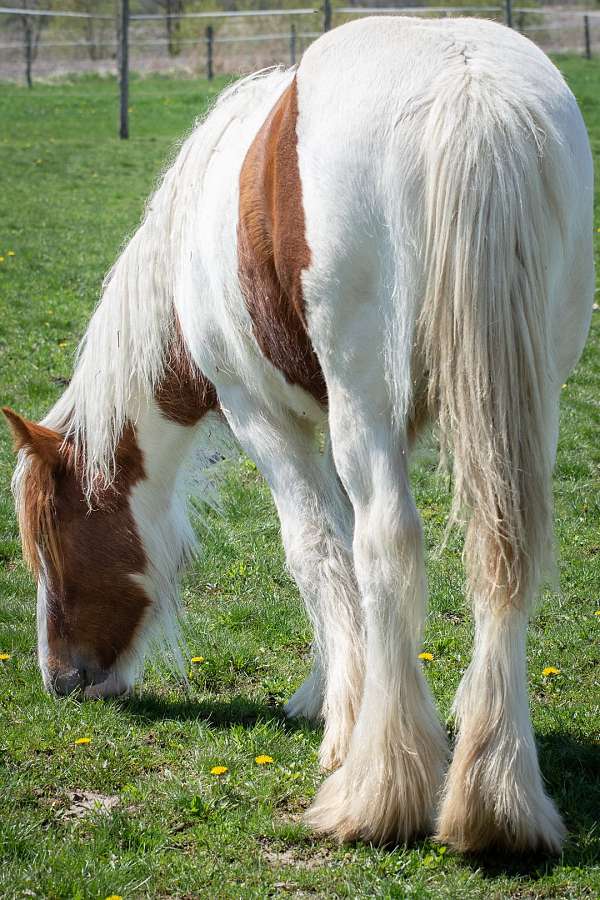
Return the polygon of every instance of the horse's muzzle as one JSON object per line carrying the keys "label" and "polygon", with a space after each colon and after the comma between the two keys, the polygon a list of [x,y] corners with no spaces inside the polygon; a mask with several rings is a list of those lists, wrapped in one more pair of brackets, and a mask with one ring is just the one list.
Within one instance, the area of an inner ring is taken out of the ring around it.
{"label": "horse's muzzle", "polygon": [[50,689],[55,695],[63,697],[73,695],[78,696],[82,696],[85,689],[91,685],[98,685],[104,682],[108,676],[108,672],[100,670],[94,670],[86,668],[73,668],[58,670],[51,674],[49,680],[49,685]]}

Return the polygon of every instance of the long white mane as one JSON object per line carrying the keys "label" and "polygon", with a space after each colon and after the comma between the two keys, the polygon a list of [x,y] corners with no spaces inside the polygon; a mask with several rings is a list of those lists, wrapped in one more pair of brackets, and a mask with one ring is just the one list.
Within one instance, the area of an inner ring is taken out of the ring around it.
{"label": "long white mane", "polygon": [[256,106],[264,94],[289,78],[289,71],[276,67],[255,73],[226,89],[184,142],[174,162],[164,173],[157,189],[146,205],[142,223],[105,279],[101,298],[78,350],[73,378],[68,388],[43,421],[72,438],[84,464],[86,489],[89,496],[97,483],[109,484],[114,476],[114,454],[125,420],[136,422],[142,400],[151,396],[162,375],[174,323],[173,310],[180,270],[178,263],[192,204],[202,204],[203,179],[211,157],[234,121],[244,119]]}

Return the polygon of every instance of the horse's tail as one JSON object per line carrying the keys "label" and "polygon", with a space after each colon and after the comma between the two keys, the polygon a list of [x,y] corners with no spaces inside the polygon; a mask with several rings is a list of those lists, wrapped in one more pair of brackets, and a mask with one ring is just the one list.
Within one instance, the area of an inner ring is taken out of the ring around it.
{"label": "horse's tail", "polygon": [[429,382],[429,401],[438,417],[443,457],[452,459],[454,494],[451,522],[467,521],[465,552],[471,595],[497,606],[508,603],[526,605],[552,555],[551,471],[553,462],[546,282],[552,243],[550,233],[560,221],[551,182],[556,137],[538,101],[527,101],[504,85],[465,79],[442,90],[429,109],[424,141],[426,260],[426,290],[419,326]]}

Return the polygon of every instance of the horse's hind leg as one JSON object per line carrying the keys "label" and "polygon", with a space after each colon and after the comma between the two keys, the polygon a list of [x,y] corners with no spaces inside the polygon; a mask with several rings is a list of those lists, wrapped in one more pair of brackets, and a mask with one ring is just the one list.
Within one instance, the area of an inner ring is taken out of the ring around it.
{"label": "horse's hind leg", "polygon": [[[363,343],[365,358],[351,363],[345,381],[329,378],[331,432],[335,461],[355,512],[354,563],[363,603],[367,642],[365,684],[361,707],[345,764],[324,783],[307,815],[307,822],[318,830],[335,834],[340,840],[362,839],[379,843],[405,841],[432,827],[437,797],[447,758],[446,738],[438,720],[418,656],[426,603],[426,585],[421,524],[410,489],[407,467],[407,436],[393,424],[384,372],[373,371],[377,365],[372,342],[367,339]],[[364,383],[360,383],[360,372],[366,375]]]}
{"label": "horse's hind leg", "polygon": [[[517,851],[536,850],[560,851],[566,830],[552,800],[546,795],[539,767],[528,705],[526,661],[526,636],[528,617],[539,586],[541,565],[539,530],[544,529],[547,545],[551,545],[551,479],[557,446],[560,386],[579,359],[588,329],[594,293],[594,279],[590,215],[583,203],[578,209],[580,222],[562,273],[547,301],[552,313],[551,327],[554,358],[544,359],[545,372],[555,370],[555,376],[544,388],[548,395],[545,418],[538,424],[539,440],[546,450],[525,461],[526,478],[523,482],[520,508],[526,515],[525,546],[513,548],[511,563],[518,571],[534,570],[529,582],[515,590],[508,577],[500,578],[496,561],[505,553],[499,531],[495,536],[481,525],[481,510],[473,507],[466,542],[466,565],[470,580],[475,622],[475,643],[472,661],[460,685],[455,702],[458,737],[444,793],[438,825],[438,838],[462,850],[480,850],[493,843]],[[533,433],[534,423],[528,423],[528,438]]]}
{"label": "horse's hind leg", "polygon": [[565,831],[556,808],[545,792],[539,768],[534,737],[529,715],[526,676],[526,646],[527,610],[511,607],[496,610],[481,596],[475,610],[476,635],[473,659],[462,681],[455,703],[455,709],[459,731],[453,760],[448,776],[438,826],[438,839],[462,851],[480,851],[492,845],[518,851],[535,850],[560,851]]}
{"label": "horse's hind leg", "polygon": [[[507,551],[501,535],[488,532],[482,525],[475,509],[468,527],[465,548],[466,566],[471,586],[475,628],[475,640],[472,660],[461,682],[454,704],[458,733],[452,764],[449,770],[438,821],[438,839],[464,852],[481,851],[491,845],[514,851],[560,851],[566,831],[554,804],[544,790],[529,711],[527,684],[526,641],[529,614],[539,583],[539,570],[522,590],[503,575],[498,562]],[[529,476],[534,483],[529,498],[531,513],[543,517],[535,508],[534,497],[539,497],[539,504],[551,505],[551,471],[541,466]],[[558,396],[553,403],[553,423],[547,422],[548,458],[554,458],[558,428]],[[512,564],[519,564],[515,554],[526,551],[512,550]]]}
{"label": "horse's hind leg", "polygon": [[221,390],[220,400],[236,438],[253,458],[269,484],[278,510],[287,564],[299,587],[314,629],[314,660],[312,672],[286,706],[287,715],[324,718],[324,736],[320,751],[320,762],[324,768],[336,768],[345,757],[362,695],[363,641],[359,596],[353,569],[351,548],[353,520],[351,507],[340,483],[329,452],[320,450],[314,425],[298,418],[285,407],[264,406],[242,387]]}

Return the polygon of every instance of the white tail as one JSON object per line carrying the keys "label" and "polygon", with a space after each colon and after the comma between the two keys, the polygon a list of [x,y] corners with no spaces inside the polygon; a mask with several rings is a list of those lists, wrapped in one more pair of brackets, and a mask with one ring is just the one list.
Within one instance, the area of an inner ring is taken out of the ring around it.
{"label": "white tail", "polygon": [[529,610],[552,550],[552,510],[551,483],[557,398],[550,343],[549,253],[560,252],[561,213],[558,139],[539,100],[490,77],[465,76],[468,84],[456,82],[434,102],[428,123],[426,169],[427,287],[420,325],[429,378],[429,402],[437,409],[444,455],[452,451],[454,483],[452,521],[467,520],[465,559],[476,624],[475,653],[455,699],[458,737],[438,819],[438,837],[463,850],[495,844],[513,848],[542,847],[557,852],[565,831],[552,801],[545,795],[529,718],[526,685],[525,629]]}
{"label": "white tail", "polygon": [[427,285],[420,326],[429,377],[429,399],[439,418],[442,452],[453,456],[454,498],[451,521],[467,518],[466,556],[471,593],[505,603],[529,597],[551,555],[551,492],[552,452],[548,445],[548,406],[551,377],[548,348],[546,269],[552,243],[547,238],[549,223],[556,222],[558,203],[543,169],[548,165],[544,152],[556,138],[539,105],[486,80],[471,80],[467,90],[464,84],[448,78],[448,90],[436,98],[430,110],[425,138]]}

